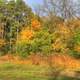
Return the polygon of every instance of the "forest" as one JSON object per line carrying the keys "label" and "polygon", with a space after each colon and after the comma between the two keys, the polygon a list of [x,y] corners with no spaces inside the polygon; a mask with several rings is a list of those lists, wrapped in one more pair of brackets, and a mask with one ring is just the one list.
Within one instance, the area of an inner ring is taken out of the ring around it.
{"label": "forest", "polygon": [[36,4],[34,7],[34,11],[33,11],[32,7],[29,6],[24,0],[0,0],[0,79],[3,80],[80,80],[80,1],[78,0],[42,0],[42,4]]}

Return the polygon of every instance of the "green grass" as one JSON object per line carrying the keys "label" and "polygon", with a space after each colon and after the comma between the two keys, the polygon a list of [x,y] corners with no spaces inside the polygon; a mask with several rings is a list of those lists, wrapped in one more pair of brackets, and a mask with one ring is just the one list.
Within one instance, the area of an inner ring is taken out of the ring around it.
{"label": "green grass", "polygon": [[0,80],[79,80],[77,79],[70,78],[64,77],[59,77],[56,79],[57,78],[52,78],[54,77],[49,75],[51,71],[49,67],[40,66],[30,65],[24,65],[12,64],[8,62],[5,63],[1,64],[0,65]]}
{"label": "green grass", "polygon": [[46,76],[45,73],[45,72],[48,73],[48,71],[49,71],[47,67],[46,68],[41,66],[27,65],[19,65],[8,63],[4,63],[0,65],[0,79],[3,80],[47,80],[50,78]]}

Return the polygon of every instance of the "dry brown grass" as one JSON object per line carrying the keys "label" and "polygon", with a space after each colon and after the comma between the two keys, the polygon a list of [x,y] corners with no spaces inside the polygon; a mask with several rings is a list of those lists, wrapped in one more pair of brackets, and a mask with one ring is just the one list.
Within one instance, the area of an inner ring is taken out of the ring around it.
{"label": "dry brown grass", "polygon": [[80,68],[80,60],[78,60],[74,58],[67,55],[52,55],[48,57],[40,56],[42,55],[38,55],[32,54],[34,55],[31,55],[27,58],[26,59],[22,59],[18,56],[7,55],[0,57],[0,63],[7,62],[5,61],[10,61],[11,63],[20,64],[24,64],[28,65],[29,64],[34,65],[38,65],[51,66],[57,66],[62,67],[68,69],[75,69]]}
{"label": "dry brown grass", "polygon": [[56,55],[50,56],[51,64],[57,66],[62,67],[68,69],[76,69],[80,67],[80,60],[74,59],[76,58],[70,57],[71,56],[64,54],[66,55]]}

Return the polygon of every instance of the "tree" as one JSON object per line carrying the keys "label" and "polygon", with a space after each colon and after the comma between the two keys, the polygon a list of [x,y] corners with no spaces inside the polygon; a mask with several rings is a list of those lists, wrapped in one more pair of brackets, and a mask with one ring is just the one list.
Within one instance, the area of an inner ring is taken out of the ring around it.
{"label": "tree", "polygon": [[16,3],[15,0],[9,0],[11,1],[4,0],[0,0],[0,22],[3,23],[4,31],[4,35],[3,33],[7,46],[7,48],[5,44],[5,47],[5,49],[6,47],[8,52],[11,51],[12,47],[16,40],[19,32],[21,31],[22,27],[24,27],[26,25],[30,25],[31,19],[32,18],[34,14],[32,12],[31,8],[27,6],[23,0],[16,0]]}
{"label": "tree", "polygon": [[[80,4],[79,6],[80,1],[76,0],[77,1],[71,0],[57,0],[59,1],[53,0],[43,0],[43,4],[40,5],[35,9],[39,15],[40,12],[40,16],[43,15],[48,15],[52,20],[53,17],[51,16],[56,16],[54,15],[62,17],[64,20],[77,17],[78,14],[78,17],[80,12],[79,11]],[[78,4],[77,5],[77,3],[78,3]]]}

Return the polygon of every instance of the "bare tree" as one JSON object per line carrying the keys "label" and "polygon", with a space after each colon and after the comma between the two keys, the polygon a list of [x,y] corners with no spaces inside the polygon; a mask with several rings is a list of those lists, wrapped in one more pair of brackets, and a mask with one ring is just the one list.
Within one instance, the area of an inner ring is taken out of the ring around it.
{"label": "bare tree", "polygon": [[[80,4],[79,3],[80,3],[80,1],[79,0],[43,0],[43,3],[41,5],[39,5],[39,8],[38,8],[38,5],[37,8],[34,9],[37,11],[37,13],[42,16],[42,15],[47,15],[52,18],[52,16],[55,16],[56,15],[56,16],[59,16],[62,17],[65,20],[67,19],[74,18],[79,16],[79,13],[80,13]],[[38,9],[38,10],[37,9]],[[39,13],[40,13],[40,14]]]}

